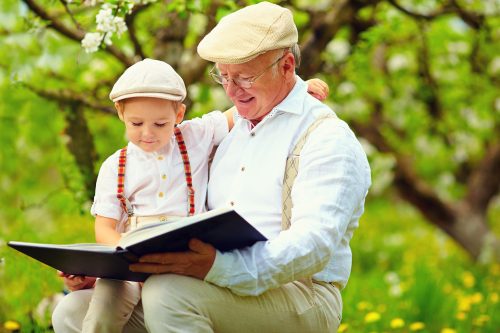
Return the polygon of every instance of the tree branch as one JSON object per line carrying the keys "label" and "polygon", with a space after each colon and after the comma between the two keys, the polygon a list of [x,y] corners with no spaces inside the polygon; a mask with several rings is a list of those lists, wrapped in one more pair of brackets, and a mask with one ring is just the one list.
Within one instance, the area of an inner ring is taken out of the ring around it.
{"label": "tree branch", "polygon": [[[84,31],[76,29],[72,29],[64,24],[62,21],[58,20],[57,16],[52,15],[41,6],[37,4],[35,0],[22,0],[28,7],[35,14],[42,19],[48,22],[48,27],[52,28],[61,34],[79,43],[81,42],[85,35]],[[133,59],[127,56],[117,48],[111,45],[106,45],[104,49],[107,52],[112,55],[126,66],[130,66],[134,63]]]}
{"label": "tree branch", "polygon": [[449,3],[445,3],[441,8],[436,10],[433,12],[427,14],[417,13],[407,9],[398,3],[397,0],[387,0],[391,5],[406,15],[418,20],[432,20],[442,15],[447,14],[453,11],[450,4]]}
{"label": "tree branch", "polygon": [[418,68],[419,75],[422,79],[424,84],[419,90],[421,98],[427,106],[430,115],[436,120],[441,118],[442,114],[442,109],[439,97],[439,87],[430,70],[429,57],[429,51],[424,30],[426,29],[422,24],[418,24],[420,33],[421,43],[420,52],[417,52]]}
{"label": "tree branch", "polygon": [[113,107],[103,105],[95,101],[88,99],[85,94],[79,94],[73,91],[67,89],[49,90],[44,90],[23,82],[21,85],[25,87],[41,97],[66,105],[72,105],[76,103],[89,108],[108,114],[117,114]]}
{"label": "tree branch", "polygon": [[395,150],[382,134],[382,125],[387,122],[383,119],[382,106],[380,103],[376,102],[372,113],[371,120],[364,125],[355,121],[350,123],[357,134],[365,138],[381,152],[390,154],[395,157],[396,161],[394,176],[394,185],[402,197],[418,209],[421,213],[425,217],[434,224],[447,231],[451,230],[451,224],[455,221],[453,208],[441,199],[430,186],[426,183],[417,175],[412,166],[413,162],[411,158]]}
{"label": "tree branch", "polygon": [[302,53],[302,59],[307,59],[310,61],[304,61],[301,66],[299,71],[302,77],[310,77],[318,72],[322,65],[320,54],[342,26],[351,22],[354,18],[358,9],[348,0],[340,0],[333,3],[331,8],[327,13],[309,12],[310,18],[312,34],[303,42],[301,47]]}
{"label": "tree branch", "polygon": [[456,12],[462,20],[475,30],[478,30],[483,26],[484,22],[484,15],[471,12],[465,10],[458,4],[456,0],[449,0],[452,7],[456,9]]}
{"label": "tree branch", "polygon": [[126,16],[125,21],[126,24],[128,28],[128,31],[129,37],[134,47],[135,53],[135,55],[140,57],[142,59],[146,58],[145,54],[139,41],[136,34],[135,25],[134,23],[137,16],[140,12],[147,8],[150,4],[145,4],[147,5],[141,5],[135,6],[131,14]]}
{"label": "tree branch", "polygon": [[469,178],[467,186],[468,190],[466,197],[466,201],[470,206],[471,210],[476,213],[484,214],[491,200],[500,190],[500,140],[497,140],[489,145],[483,158],[474,169]]}

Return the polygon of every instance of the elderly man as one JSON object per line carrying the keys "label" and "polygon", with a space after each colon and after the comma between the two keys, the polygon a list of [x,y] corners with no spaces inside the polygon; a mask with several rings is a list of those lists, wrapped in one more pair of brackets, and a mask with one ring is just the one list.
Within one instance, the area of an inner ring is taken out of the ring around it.
{"label": "elderly man", "polygon": [[364,202],[370,183],[370,172],[365,153],[346,123],[338,119],[329,108],[309,95],[306,84],[295,73],[295,58],[291,50],[297,45],[298,35],[291,13],[288,9],[266,2],[243,8],[225,17],[198,45],[200,57],[216,63],[210,74],[223,87],[237,109],[234,128],[219,146],[212,164],[208,194],[209,209],[230,205],[270,239],[247,248],[222,253],[199,241],[191,241],[189,253],[168,253],[143,256],[141,263],[132,266],[133,270],[154,273],[172,273],[151,276],[145,283],[142,295],[146,327],[151,332],[335,332],[341,320],[342,306],[341,289],[345,287],[350,274],[352,257],[349,243],[363,211]]}

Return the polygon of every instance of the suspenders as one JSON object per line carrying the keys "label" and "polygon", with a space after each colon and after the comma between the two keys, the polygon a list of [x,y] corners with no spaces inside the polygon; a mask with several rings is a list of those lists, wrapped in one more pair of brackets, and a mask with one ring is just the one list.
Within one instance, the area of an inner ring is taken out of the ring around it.
{"label": "suspenders", "polygon": [[[193,189],[191,170],[188,153],[182,133],[178,127],[174,127],[174,131],[175,137],[180,151],[183,162],[186,181],[187,185],[188,201],[189,208],[188,211],[188,216],[193,215],[195,211],[194,188]],[[123,195],[124,191],[125,171],[126,167],[127,149],[127,145],[121,149],[119,157],[117,187],[117,197],[119,200],[122,208],[129,217],[134,216],[133,208],[128,199]]]}

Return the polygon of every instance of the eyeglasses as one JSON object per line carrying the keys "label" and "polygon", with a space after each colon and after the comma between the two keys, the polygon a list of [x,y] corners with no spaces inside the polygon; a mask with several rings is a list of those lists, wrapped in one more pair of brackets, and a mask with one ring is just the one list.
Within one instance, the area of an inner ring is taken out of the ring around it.
{"label": "eyeglasses", "polygon": [[251,78],[236,78],[232,79],[218,73],[217,74],[217,69],[215,66],[211,69],[209,74],[216,83],[223,85],[228,85],[231,80],[236,86],[244,89],[248,89],[252,87],[253,83],[263,75],[267,71],[275,65],[279,63],[280,60],[284,58],[286,53],[279,58],[267,67],[259,74]]}

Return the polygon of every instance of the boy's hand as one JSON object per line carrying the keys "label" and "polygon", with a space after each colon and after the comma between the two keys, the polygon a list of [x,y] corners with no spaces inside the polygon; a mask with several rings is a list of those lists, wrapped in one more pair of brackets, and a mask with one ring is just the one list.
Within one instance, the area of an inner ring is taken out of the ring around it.
{"label": "boy's hand", "polygon": [[308,85],[308,93],[312,95],[314,97],[321,101],[323,101],[328,97],[329,93],[329,88],[327,84],[323,81],[319,79],[315,78],[305,81]]}
{"label": "boy's hand", "polygon": [[70,291],[74,291],[93,288],[94,284],[95,284],[96,278],[94,277],[89,277],[85,276],[68,274],[58,271],[57,272],[58,276],[63,278],[64,283],[66,286]]}

